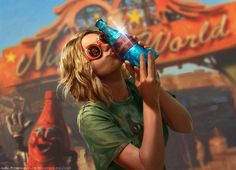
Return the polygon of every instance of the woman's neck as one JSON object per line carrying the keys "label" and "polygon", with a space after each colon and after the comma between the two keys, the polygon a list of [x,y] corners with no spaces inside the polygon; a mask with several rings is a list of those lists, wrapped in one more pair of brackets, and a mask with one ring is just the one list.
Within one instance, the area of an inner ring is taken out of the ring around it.
{"label": "woman's neck", "polygon": [[122,75],[121,71],[116,71],[118,72],[114,72],[105,78],[101,78],[102,82],[106,84],[110,89],[112,94],[112,97],[114,101],[118,101],[127,99],[129,96],[129,92],[126,85],[125,81]]}

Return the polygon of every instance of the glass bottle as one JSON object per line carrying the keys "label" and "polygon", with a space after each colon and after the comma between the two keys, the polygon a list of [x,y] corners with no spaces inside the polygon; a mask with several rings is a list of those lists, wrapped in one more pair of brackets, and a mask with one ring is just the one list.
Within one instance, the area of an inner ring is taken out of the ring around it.
{"label": "glass bottle", "polygon": [[146,63],[149,50],[153,55],[155,59],[158,57],[158,53],[151,48],[145,48],[137,43],[137,40],[136,42],[132,40],[124,34],[113,28],[109,26],[101,19],[99,19],[95,24],[98,29],[103,32],[107,41],[112,47],[117,54],[123,59],[121,60],[127,60],[132,64],[130,65],[139,67],[140,63],[140,54],[144,54],[145,58]]}

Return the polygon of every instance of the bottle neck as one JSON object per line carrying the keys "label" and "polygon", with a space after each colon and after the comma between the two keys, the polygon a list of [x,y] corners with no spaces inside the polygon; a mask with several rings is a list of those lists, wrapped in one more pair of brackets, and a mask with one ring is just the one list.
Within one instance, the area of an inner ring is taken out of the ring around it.
{"label": "bottle neck", "polygon": [[114,44],[116,41],[122,34],[118,31],[108,26],[106,27],[101,30],[104,34],[106,36],[107,40],[110,45],[114,45]]}

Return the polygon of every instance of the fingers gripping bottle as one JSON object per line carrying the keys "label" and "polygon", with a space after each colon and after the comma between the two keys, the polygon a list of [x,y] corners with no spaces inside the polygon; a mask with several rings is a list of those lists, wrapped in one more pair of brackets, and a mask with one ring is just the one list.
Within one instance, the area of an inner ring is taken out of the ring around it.
{"label": "fingers gripping bottle", "polygon": [[156,52],[151,48],[145,48],[142,46],[141,46],[136,42],[135,42],[129,38],[124,34],[115,29],[110,27],[101,19],[99,19],[96,23],[96,27],[101,31],[103,32],[107,41],[112,47],[119,56],[124,60],[128,60],[131,64],[132,66],[136,66],[139,67],[140,59],[140,54],[144,54],[145,58],[145,61],[147,61],[148,52],[151,51],[155,59],[158,57],[158,53]]}

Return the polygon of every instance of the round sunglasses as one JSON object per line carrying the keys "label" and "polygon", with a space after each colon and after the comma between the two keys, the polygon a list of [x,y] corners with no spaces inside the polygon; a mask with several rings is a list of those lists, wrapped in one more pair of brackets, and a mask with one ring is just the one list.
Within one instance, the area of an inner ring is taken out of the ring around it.
{"label": "round sunglasses", "polygon": [[104,43],[109,43],[106,40],[104,35],[102,34],[101,33],[98,37],[97,44],[90,44],[90,45],[86,47],[86,58],[90,61],[98,59],[102,56],[101,42]]}

